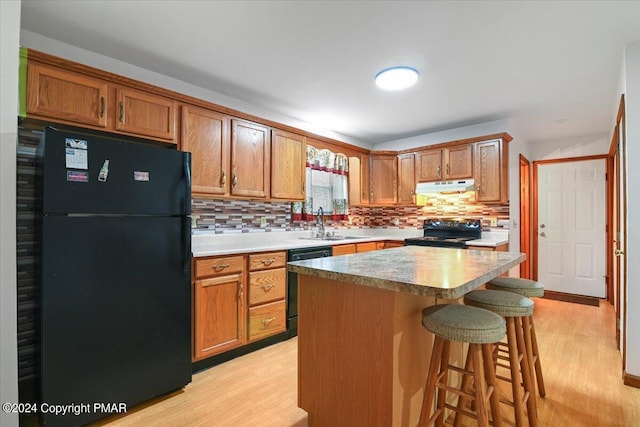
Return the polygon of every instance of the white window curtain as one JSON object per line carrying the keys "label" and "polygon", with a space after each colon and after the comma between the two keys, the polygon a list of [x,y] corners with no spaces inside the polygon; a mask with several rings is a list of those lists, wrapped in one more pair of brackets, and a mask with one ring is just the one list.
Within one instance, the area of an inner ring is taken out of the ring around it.
{"label": "white window curtain", "polygon": [[347,219],[348,211],[348,159],[346,155],[339,153],[334,153],[327,149],[319,149],[307,145],[306,180],[306,202],[294,202],[292,208],[294,220],[314,220],[319,208],[323,209],[325,215],[330,216],[332,220],[340,220]]}

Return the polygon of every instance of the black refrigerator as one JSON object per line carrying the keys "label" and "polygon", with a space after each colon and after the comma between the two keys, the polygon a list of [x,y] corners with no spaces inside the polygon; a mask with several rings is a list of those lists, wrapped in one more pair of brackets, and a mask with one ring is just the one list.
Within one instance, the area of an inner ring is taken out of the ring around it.
{"label": "black refrigerator", "polygon": [[[40,227],[41,310],[40,419],[43,425],[60,426],[80,425],[116,413],[146,400],[181,388],[191,381],[191,292],[190,283],[191,249],[191,202],[190,153],[104,134],[94,135],[46,127],[37,150],[39,182],[42,205]],[[57,408],[67,408],[67,415],[52,413]]]}

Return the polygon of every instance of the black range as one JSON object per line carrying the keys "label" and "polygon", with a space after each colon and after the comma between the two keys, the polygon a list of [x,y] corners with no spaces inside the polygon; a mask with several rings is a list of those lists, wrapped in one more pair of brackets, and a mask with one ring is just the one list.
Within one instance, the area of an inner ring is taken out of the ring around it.
{"label": "black range", "polygon": [[453,218],[436,218],[434,219],[426,219],[423,224],[423,237],[411,238],[405,239],[405,245],[413,245],[439,247],[467,248],[467,241],[481,239],[481,222],[477,219]]}

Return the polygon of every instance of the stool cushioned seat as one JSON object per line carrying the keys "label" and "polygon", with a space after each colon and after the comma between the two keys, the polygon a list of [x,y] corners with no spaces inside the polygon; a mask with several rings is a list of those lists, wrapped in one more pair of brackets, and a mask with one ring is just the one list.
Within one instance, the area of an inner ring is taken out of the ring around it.
{"label": "stool cushioned seat", "polygon": [[469,306],[453,304],[442,304],[428,307],[422,310],[422,323],[425,328],[437,335],[452,341],[481,344],[486,343],[494,343],[503,339],[506,333],[506,321],[498,315],[487,310]]}
{"label": "stool cushioned seat", "polygon": [[484,286],[488,289],[499,290],[514,292],[527,297],[544,297],[544,284],[528,279],[509,277],[499,277],[494,279],[493,279]]}
{"label": "stool cushioned seat", "polygon": [[464,302],[469,305],[489,310],[503,317],[517,317],[530,316],[533,314],[534,304],[532,300],[516,293],[496,290],[477,290],[467,293],[464,297]]}

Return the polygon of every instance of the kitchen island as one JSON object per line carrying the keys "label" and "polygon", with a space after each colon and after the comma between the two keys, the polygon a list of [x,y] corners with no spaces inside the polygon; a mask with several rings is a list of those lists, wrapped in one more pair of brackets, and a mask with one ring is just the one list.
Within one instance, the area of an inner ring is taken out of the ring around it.
{"label": "kitchen island", "polygon": [[[288,269],[299,274],[298,373],[298,405],[309,413],[309,426],[415,426],[418,420],[433,338],[421,325],[421,311],[424,307],[442,302],[457,303],[457,299],[522,262],[525,254],[516,253],[410,246],[386,250],[288,263]],[[461,345],[452,349],[452,360],[462,363],[463,349]]]}

